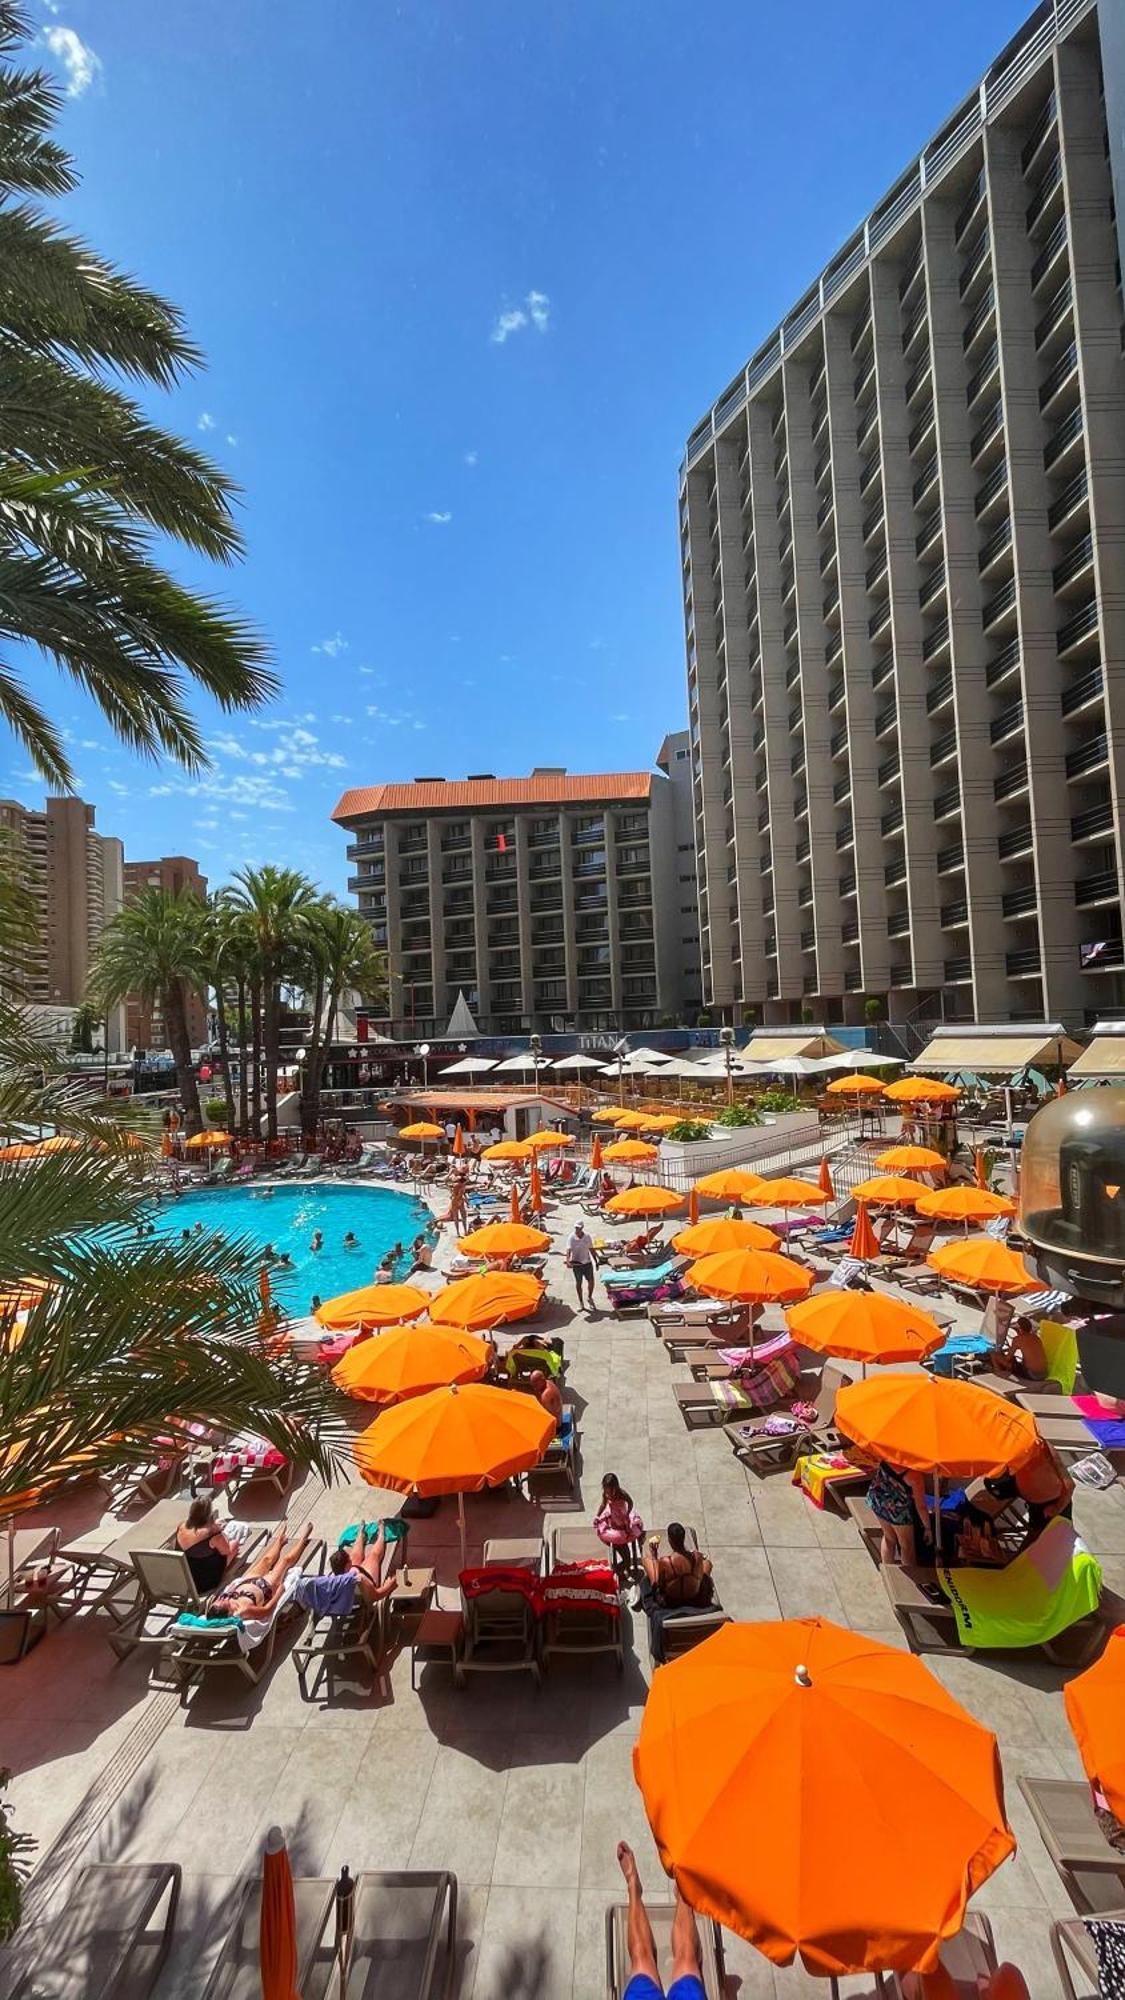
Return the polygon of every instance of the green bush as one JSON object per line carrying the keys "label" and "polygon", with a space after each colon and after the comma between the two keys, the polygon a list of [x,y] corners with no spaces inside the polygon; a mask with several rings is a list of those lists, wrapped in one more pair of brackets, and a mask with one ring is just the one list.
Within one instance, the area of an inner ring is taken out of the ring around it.
{"label": "green bush", "polygon": [[758,1110],[775,1114],[792,1112],[800,1109],[801,1105],[798,1097],[778,1087],[768,1089],[758,1095],[757,1102]]}
{"label": "green bush", "polygon": [[[10,1807],[0,1802],[0,1944],[7,1942],[15,1933],[19,1924],[22,1905],[22,1892],[30,1867],[30,1858],[34,1843],[30,1836],[16,1832],[10,1825]],[[0,1769],[0,1791],[10,1782],[11,1771]]]}
{"label": "green bush", "polygon": [[227,1108],[225,1098],[221,1097],[212,1097],[205,1100],[203,1108],[208,1127],[225,1127],[227,1122]]}
{"label": "green bush", "polygon": [[670,1128],[664,1136],[671,1140],[687,1143],[699,1142],[708,1138],[711,1131],[710,1122],[689,1118],[684,1118]]}
{"label": "green bush", "polygon": [[726,1127],[735,1128],[761,1125],[761,1118],[759,1112],[751,1106],[743,1103],[732,1103],[724,1108],[718,1115],[715,1122]]}

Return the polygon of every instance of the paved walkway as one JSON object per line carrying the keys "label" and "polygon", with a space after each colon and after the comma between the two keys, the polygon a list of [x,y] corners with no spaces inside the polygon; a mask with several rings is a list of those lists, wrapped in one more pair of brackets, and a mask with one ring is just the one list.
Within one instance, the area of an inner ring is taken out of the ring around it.
{"label": "paved walkway", "polygon": [[[304,1703],[285,1647],[257,1690],[236,1676],[187,1697],[148,1690],[143,1657],[116,1664],[99,1620],[84,1618],[53,1634],[0,1688],[0,1761],[16,1770],[11,1796],[18,1823],[40,1843],[28,1914],[41,1920],[84,1858],[178,1860],[186,1877],[178,1941],[158,1994],[197,1997],[239,1881],[272,1821],[289,1830],[295,1865],[308,1874],[386,1867],[453,1868],[462,1888],[460,2000],[590,2000],[603,1990],[603,1911],[620,1890],[614,1847],[623,1836],[635,1845],[646,1884],[659,1895],[663,1883],[630,1766],[650,1672],[642,1620],[632,1618],[632,1650],[620,1677],[609,1658],[556,1662],[538,1693],[527,1678],[476,1676],[463,1694],[435,1667],[412,1695],[407,1655],[394,1661],[389,1703],[339,1684],[333,1699]],[[743,1620],[819,1614],[901,1645],[878,1573],[849,1524],[811,1508],[783,1474],[747,1476],[718,1429],[687,1431],[670,1394],[674,1370],[645,1319],[577,1318],[560,1254],[550,1257],[552,1316],[567,1342],[570,1388],[579,1400],[584,1468],[580,1510],[553,1515],[515,1497],[479,1496],[466,1503],[473,1542],[592,1516],[604,1469],[616,1470],[648,1522],[690,1521],[711,1557],[724,1606]],[[1018,1853],[980,1893],[1002,1950],[1024,1964],[1036,2000],[1057,2000],[1046,1935],[1049,1918],[1071,1908],[1031,1823],[1015,1781],[1021,1775],[1080,1776],[1054,1669],[1012,1659],[933,1659],[935,1673],[999,1738]],[[1125,1593],[1125,1489],[1077,1496],[1076,1521],[1103,1561],[1108,1585]],[[327,1536],[379,1502],[370,1488],[302,1485],[291,1498],[291,1515],[309,1514]],[[732,1937],[728,1957],[744,2000],[827,1991],[795,1971],[775,1973],[759,1955]],[[447,1585],[457,1572],[456,1510],[449,1502],[411,1534],[411,1561],[434,1559]],[[570,1212],[555,1212],[555,1241],[569,1233]]]}

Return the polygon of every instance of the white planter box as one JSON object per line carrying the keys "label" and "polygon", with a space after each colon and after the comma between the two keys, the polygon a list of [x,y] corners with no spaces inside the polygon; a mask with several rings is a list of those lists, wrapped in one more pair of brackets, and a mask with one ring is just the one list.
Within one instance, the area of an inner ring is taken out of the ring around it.
{"label": "white planter box", "polygon": [[660,1148],[660,1168],[668,1167],[670,1179],[677,1183],[685,1175],[690,1179],[695,1171],[700,1174],[753,1163],[754,1159],[777,1151],[785,1141],[786,1134],[815,1125],[815,1114],[804,1108],[801,1112],[767,1115],[761,1125],[731,1128],[713,1124],[707,1138],[696,1142],[684,1142],[663,1138]]}

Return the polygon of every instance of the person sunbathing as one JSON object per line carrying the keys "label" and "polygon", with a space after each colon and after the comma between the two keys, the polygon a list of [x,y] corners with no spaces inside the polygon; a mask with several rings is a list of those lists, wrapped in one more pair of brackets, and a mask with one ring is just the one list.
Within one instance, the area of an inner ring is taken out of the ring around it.
{"label": "person sunbathing", "polygon": [[563,1404],[561,1395],[556,1383],[542,1370],[536,1369],[529,1378],[529,1387],[541,1405],[555,1420],[561,1429],[563,1417]]}
{"label": "person sunbathing", "polygon": [[210,1497],[199,1497],[191,1501],[186,1518],[176,1530],[176,1546],[184,1555],[196,1589],[203,1596],[220,1588],[228,1566],[239,1553],[240,1540],[250,1531],[247,1524],[223,1523],[216,1514]]}
{"label": "person sunbathing", "polygon": [[[656,1534],[649,1535],[642,1559],[646,1583],[657,1606],[662,1609],[675,1609],[688,1604],[708,1605],[713,1595],[712,1563],[697,1549],[687,1550],[685,1528],[678,1522],[670,1522],[666,1530],[670,1553],[663,1557],[658,1554],[660,1539]],[[642,1601],[649,1595],[642,1589]]]}
{"label": "person sunbathing", "polygon": [[391,1595],[395,1587],[395,1578],[382,1579],[382,1567],[386,1544],[385,1528],[381,1522],[373,1542],[367,1544],[365,1523],[359,1523],[352,1544],[338,1546],[329,1557],[329,1575],[302,1578],[295,1592],[298,1603],[318,1616],[347,1617],[353,1612],[359,1599],[369,1605]]}
{"label": "person sunbathing", "polygon": [[652,1929],[645,1907],[635,1855],[628,1843],[621,1841],[617,1848],[617,1859],[627,1886],[628,1904],[627,1937],[630,1977],[623,2000],[661,2000],[666,1992],[676,2000],[706,2000],[702,1974],[701,1947],[695,1916],[677,1887],[675,1915],[671,1931],[671,1985],[666,1989],[662,1985]]}
{"label": "person sunbathing", "polygon": [[288,1572],[299,1565],[307,1550],[313,1532],[311,1520],[303,1525],[291,1547],[287,1547],[288,1527],[284,1524],[262,1554],[243,1575],[217,1592],[207,1603],[206,1614],[211,1619],[268,1619],[276,1609],[280,1601]]}

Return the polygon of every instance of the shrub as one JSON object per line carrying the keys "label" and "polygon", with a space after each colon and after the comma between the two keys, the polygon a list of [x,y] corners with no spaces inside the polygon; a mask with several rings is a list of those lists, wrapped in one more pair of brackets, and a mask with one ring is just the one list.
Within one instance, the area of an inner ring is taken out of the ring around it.
{"label": "shrub", "polygon": [[204,1113],[209,1127],[219,1126],[225,1128],[227,1119],[227,1108],[225,1098],[219,1097],[212,1097],[205,1100],[203,1107]]}
{"label": "shrub", "polygon": [[724,1108],[718,1115],[715,1122],[724,1126],[734,1128],[760,1125],[761,1118],[757,1110],[751,1106],[743,1103],[732,1103]]}
{"label": "shrub", "polygon": [[685,1117],[668,1130],[665,1135],[668,1139],[685,1143],[693,1143],[707,1139],[710,1135],[711,1127],[709,1122]]}
{"label": "shrub", "polygon": [[866,1021],[874,1023],[882,1017],[883,1003],[879,997],[873,996],[866,999],[864,1003],[864,1013]]}
{"label": "shrub", "polygon": [[[15,1935],[20,1920],[23,1886],[30,1868],[30,1858],[34,1843],[30,1836],[16,1832],[10,1824],[10,1807],[0,1802],[0,1945]],[[9,1783],[12,1772],[0,1769],[0,1791]]]}
{"label": "shrub", "polygon": [[777,1086],[762,1092],[757,1099],[758,1110],[776,1114],[791,1112],[801,1108],[799,1098]]}

